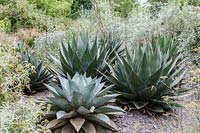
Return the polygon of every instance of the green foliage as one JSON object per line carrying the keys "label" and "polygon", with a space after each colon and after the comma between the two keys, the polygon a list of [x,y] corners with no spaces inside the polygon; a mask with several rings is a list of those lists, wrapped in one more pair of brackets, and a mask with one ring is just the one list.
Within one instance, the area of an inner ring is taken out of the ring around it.
{"label": "green foliage", "polygon": [[[121,34],[125,36],[125,39],[129,39],[127,40],[133,42],[140,40],[144,35],[149,36],[151,37],[152,35],[161,34],[167,34],[172,35],[177,39],[180,44],[179,47],[182,49],[186,50],[186,48],[190,49],[195,46],[199,45],[200,35],[199,29],[200,21],[200,12],[199,8],[191,6],[184,6],[180,7],[179,5],[175,4],[167,4],[164,6],[160,6],[158,10],[153,15],[148,10],[146,11],[142,11],[138,12],[138,11],[134,9],[128,16],[128,20],[124,22],[122,20],[121,25],[126,25],[121,29],[119,29]],[[113,25],[109,26],[110,27]],[[123,32],[126,31],[125,33]]]}
{"label": "green foliage", "polygon": [[29,4],[29,2],[25,0],[10,0],[3,6],[1,6],[2,13],[0,17],[1,18],[7,18],[11,23],[11,30],[16,30],[23,27],[27,27],[28,28],[34,25],[33,22],[35,19],[35,13],[34,6]]}
{"label": "green foliage", "polygon": [[[182,67],[176,70],[178,64],[177,62],[180,58],[180,54],[173,58],[170,58],[169,52],[171,48],[168,48],[166,55],[161,49],[163,45],[155,42],[152,42],[153,44],[149,43],[144,46],[141,45],[134,49],[134,51],[132,52],[126,49],[126,56],[121,59],[119,57],[114,67],[111,67],[111,72],[112,72],[109,76],[105,76],[110,82],[116,85],[115,91],[122,95],[119,100],[122,104],[126,104],[135,109],[140,109],[145,108],[152,111],[159,112],[163,112],[174,107],[179,106],[176,102],[173,101],[173,96],[177,96],[181,89],[176,90],[174,88],[181,80],[186,70]],[[153,47],[154,44],[156,47]]]}
{"label": "green foliage", "polygon": [[[41,30],[50,30],[55,29],[61,27],[59,26],[65,27],[68,23],[65,18],[55,18],[46,15],[38,9],[37,9],[36,5],[31,3],[27,0],[9,0],[4,3],[5,4],[0,4],[0,20],[4,20],[6,17],[6,21],[10,23],[11,25],[9,32],[15,32],[22,28],[31,28],[35,27]],[[66,5],[62,5],[65,6],[66,8]]]}
{"label": "green foliage", "polygon": [[128,15],[131,11],[134,6],[133,0],[115,0],[114,3],[114,7],[115,11],[119,12],[121,16],[125,17],[129,16]]}
{"label": "green foliage", "polygon": [[4,20],[0,20],[0,29],[2,29],[2,31],[9,32],[11,31],[11,21],[7,19],[2,19]]}
{"label": "green foliage", "polygon": [[77,132],[81,131],[94,133],[103,132],[105,128],[114,131],[118,130],[114,122],[105,114],[123,114],[124,111],[120,108],[115,106],[107,105],[112,102],[117,95],[118,94],[106,94],[113,86],[106,87],[108,88],[102,89],[105,83],[101,83],[101,78],[96,78],[92,79],[91,77],[86,77],[86,74],[80,76],[77,72],[72,78],[68,75],[68,79],[64,78],[60,75],[58,75],[60,84],[52,83],[50,86],[46,85],[50,91],[54,96],[49,98],[46,102],[52,106],[49,114],[46,115],[47,118],[51,119],[47,126],[47,128],[59,133],[68,131],[73,132]]}
{"label": "green foliage", "polygon": [[33,49],[30,49],[30,48],[26,50],[24,48],[24,43],[20,43],[22,44],[19,44],[20,51],[22,56],[22,61],[25,61],[29,63],[35,67],[35,72],[30,72],[29,76],[30,80],[29,84],[25,86],[27,87],[25,88],[24,92],[28,94],[29,93],[33,93],[44,90],[46,88],[43,84],[48,82],[51,78],[51,74],[50,73],[47,69],[47,68],[43,66],[43,62],[42,61],[38,61],[37,57],[33,51]]}
{"label": "green foliage", "polygon": [[71,8],[73,1],[74,0],[28,0],[36,4],[38,8],[43,10],[43,12],[44,10],[46,14],[54,17],[61,17],[65,16],[63,17],[70,16],[71,14]]}
{"label": "green foliage", "polygon": [[[47,133],[51,133],[41,124],[39,124],[37,123],[41,121],[41,117],[44,115],[45,111],[41,109],[43,108],[42,105],[38,105],[31,99],[24,101],[26,99],[22,99],[18,101],[13,103],[6,102],[3,106],[0,106],[0,132],[7,133],[7,132],[12,133],[35,133],[42,133],[40,132]],[[43,124],[47,123],[44,120]]]}
{"label": "green foliage", "polygon": [[68,45],[67,43],[67,48],[66,48],[64,43],[61,44],[60,53],[60,60],[59,60],[52,56],[52,58],[56,63],[59,69],[59,73],[66,76],[68,75],[72,76],[77,72],[82,74],[86,73],[88,77],[89,76],[95,77],[100,75],[98,71],[100,71],[104,74],[108,69],[108,65],[107,67],[106,62],[113,62],[115,59],[114,52],[120,52],[120,50],[121,42],[118,40],[114,38],[109,37],[108,40],[102,40],[103,38],[98,39],[97,36],[93,42],[89,39],[89,37],[87,33],[81,33],[77,40],[75,35],[73,35],[72,40]]}
{"label": "green foliage", "polygon": [[92,8],[92,4],[91,0],[73,0],[72,9],[72,15],[75,15],[79,10],[84,9],[91,9]]}
{"label": "green foliage", "polygon": [[177,4],[186,5],[200,6],[200,0],[169,0],[169,2],[173,2]]}
{"label": "green foliage", "polygon": [[48,64],[52,63],[53,66],[54,64],[55,63],[50,61],[52,60],[49,60],[49,54],[53,55],[54,56],[58,56],[59,54],[59,45],[61,42],[62,41],[66,41],[66,39],[65,32],[56,31],[54,32],[49,32],[45,33],[37,38],[36,37],[34,41],[35,47],[34,46],[35,50],[35,53],[39,59],[43,61],[45,63],[43,64]]}
{"label": "green foliage", "polygon": [[167,57],[164,57],[168,55],[167,54],[169,55],[169,59],[174,59],[178,56],[181,51],[181,49],[180,49],[177,41],[171,37],[169,36],[157,35],[159,36],[152,36],[149,41],[150,41],[152,42],[148,42],[152,44],[152,47],[155,51],[157,48],[159,44],[160,48],[160,49],[163,55],[166,55],[162,57],[165,58]]}
{"label": "green foliage", "polygon": [[0,4],[4,4],[6,1],[7,0],[0,0]]}
{"label": "green foliage", "polygon": [[17,53],[17,48],[16,44],[5,45],[1,44],[0,45],[0,58],[1,56],[0,65],[0,103],[6,101],[15,101],[18,96],[18,92],[21,92],[29,82],[30,81],[29,76],[29,72],[33,72],[34,71],[34,67],[29,63],[27,62],[23,62],[19,63],[21,58],[21,55],[18,51]]}

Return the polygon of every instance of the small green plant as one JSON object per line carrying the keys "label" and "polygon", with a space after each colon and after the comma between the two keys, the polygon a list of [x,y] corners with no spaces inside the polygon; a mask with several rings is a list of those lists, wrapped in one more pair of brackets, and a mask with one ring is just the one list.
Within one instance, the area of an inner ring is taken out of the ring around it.
{"label": "small green plant", "polygon": [[58,75],[60,84],[52,83],[50,86],[46,85],[50,91],[54,96],[49,98],[46,102],[52,106],[49,113],[45,116],[51,120],[48,124],[47,128],[59,133],[62,132],[84,132],[88,133],[89,132],[93,133],[104,132],[104,128],[114,131],[118,130],[114,122],[106,115],[119,114],[123,114],[124,111],[120,108],[112,105],[109,105],[114,99],[119,94],[106,94],[113,86],[109,86],[103,90],[104,83],[100,83],[102,78],[96,78],[92,79],[91,77],[86,77],[86,74],[80,76],[77,72],[72,78],[68,75],[68,79],[64,78],[60,75]]}
{"label": "small green plant", "polygon": [[[166,55],[161,52],[161,46],[159,45],[153,48],[151,43],[144,46],[141,45],[136,48],[132,52],[126,48],[126,52],[125,57],[120,58],[116,61],[115,66],[109,66],[112,68],[109,76],[104,76],[111,82],[117,86],[112,90],[122,95],[119,98],[119,102],[127,105],[131,108],[136,109],[140,109],[145,108],[152,111],[157,112],[163,112],[179,105],[173,100],[173,96],[177,96],[180,89],[176,89],[174,88],[181,80],[186,70],[182,67],[177,70],[175,69],[178,63],[177,63],[180,57],[180,54],[175,57],[177,58],[170,58],[169,53]],[[162,57],[165,56],[165,58]]]}
{"label": "small green plant", "polygon": [[4,20],[0,20],[0,29],[2,29],[2,31],[6,32],[10,32],[11,30],[11,23],[9,19],[2,19]]}
{"label": "small green plant", "polygon": [[101,39],[96,38],[93,42],[89,39],[89,35],[86,33],[81,33],[77,40],[75,35],[73,35],[72,40],[70,44],[67,44],[67,49],[64,45],[64,43],[62,43],[60,50],[60,60],[59,60],[52,56],[52,58],[56,63],[59,69],[59,73],[66,76],[68,75],[72,76],[77,72],[82,74],[86,73],[88,77],[89,76],[95,77],[100,75],[98,71],[100,71],[104,74],[108,69],[108,65],[107,67],[106,62],[112,62],[116,59],[114,55],[114,52],[121,53],[120,51],[121,41],[118,40],[114,38],[114,39],[110,38],[106,39],[105,40],[101,38]]}
{"label": "small green plant", "polygon": [[33,65],[35,68],[35,72],[30,72],[29,76],[30,80],[30,83],[26,85],[26,87],[24,91],[24,92],[28,94],[29,93],[35,93],[35,92],[44,90],[46,87],[42,84],[47,83],[48,83],[48,81],[52,78],[51,74],[46,67],[43,66],[43,62],[42,61],[38,61],[37,57],[34,54],[31,50],[32,49],[25,50],[24,48],[24,44],[22,43],[23,44],[19,44],[20,48],[20,51],[22,55],[22,61],[26,61]]}

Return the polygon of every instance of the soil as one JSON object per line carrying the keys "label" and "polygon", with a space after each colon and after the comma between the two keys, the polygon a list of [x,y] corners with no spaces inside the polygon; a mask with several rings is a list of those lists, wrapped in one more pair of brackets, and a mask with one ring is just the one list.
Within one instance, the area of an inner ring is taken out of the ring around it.
{"label": "soil", "polygon": [[192,126],[196,117],[194,113],[196,109],[190,108],[182,108],[184,109],[177,110],[173,112],[161,115],[155,114],[147,113],[147,111],[135,111],[127,112],[124,116],[112,119],[117,124],[119,131],[119,133],[167,133],[180,132],[186,128]]}

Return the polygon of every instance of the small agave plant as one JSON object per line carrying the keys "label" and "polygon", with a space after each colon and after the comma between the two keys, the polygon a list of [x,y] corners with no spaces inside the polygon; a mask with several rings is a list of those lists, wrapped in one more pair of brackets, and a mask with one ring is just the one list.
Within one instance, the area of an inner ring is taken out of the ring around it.
{"label": "small agave plant", "polygon": [[120,108],[109,104],[115,101],[115,97],[119,94],[106,94],[113,86],[106,87],[108,88],[102,89],[105,83],[101,83],[101,78],[96,78],[86,77],[86,74],[82,75],[76,73],[72,78],[68,75],[67,79],[58,74],[59,84],[53,83],[50,85],[46,85],[54,97],[49,97],[46,101],[46,103],[51,105],[50,113],[45,116],[51,121],[47,124],[47,128],[57,133],[72,133],[76,132],[95,133],[104,133],[105,131],[104,129],[115,131],[117,130],[117,128],[113,121],[107,115],[122,114],[124,111]]}
{"label": "small agave plant", "polygon": [[[150,43],[149,45],[144,46],[140,45],[132,52],[126,49],[125,56],[121,58],[119,57],[114,66],[110,66],[111,72],[109,76],[104,75],[111,83],[115,84],[115,88],[113,90],[121,95],[119,97],[119,102],[127,105],[132,109],[140,109],[145,108],[152,111],[157,112],[163,112],[166,110],[172,109],[174,107],[180,106],[173,100],[173,96],[177,96],[179,90],[174,88],[181,80],[186,70],[181,66],[177,71],[176,67],[181,56],[177,54],[176,58],[170,58],[169,49],[167,54],[163,54],[160,49],[160,46],[152,47]],[[165,56],[165,58],[162,57]]]}
{"label": "small agave plant", "polygon": [[36,56],[30,51],[30,49],[29,48],[26,52],[26,50],[24,50],[24,46],[23,45],[25,44],[19,44],[20,51],[22,56],[22,61],[26,61],[31,64],[35,67],[35,72],[31,72],[29,76],[30,80],[30,82],[26,87],[24,91],[26,94],[35,93],[35,92],[44,90],[46,87],[45,88],[44,83],[48,83],[49,81],[52,77],[51,73],[49,72],[47,68],[43,66],[43,62],[41,60],[40,62],[38,61]]}
{"label": "small agave plant", "polygon": [[95,76],[101,76],[98,71],[100,71],[104,73],[109,69],[107,65],[106,66],[106,62],[108,62],[113,63],[116,58],[114,53],[121,53],[122,50],[120,50],[121,43],[118,39],[114,39],[110,37],[107,38],[109,39],[100,39],[96,38],[93,42],[89,39],[89,37],[87,33],[81,33],[77,40],[75,35],[72,36],[72,42],[66,45],[68,47],[65,47],[64,43],[61,44],[60,53],[60,59],[56,59],[55,57],[51,56],[52,58],[56,63],[60,71],[58,72],[61,74],[67,76],[68,73],[71,77],[72,76],[77,72],[81,74],[87,73],[87,76],[97,77]]}

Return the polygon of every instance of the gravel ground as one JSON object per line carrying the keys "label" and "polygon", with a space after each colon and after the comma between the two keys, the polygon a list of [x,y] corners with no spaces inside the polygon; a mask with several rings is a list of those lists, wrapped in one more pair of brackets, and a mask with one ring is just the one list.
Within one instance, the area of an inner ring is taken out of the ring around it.
{"label": "gravel ground", "polygon": [[161,115],[155,114],[151,114],[143,110],[144,111],[135,111],[127,112],[124,116],[116,118],[113,119],[119,128],[119,133],[166,133],[181,132],[181,130],[186,129],[184,128],[191,127],[194,123],[194,121],[196,118],[194,113],[195,109],[193,108],[184,108],[170,113]]}
{"label": "gravel ground", "polygon": [[[139,111],[135,110],[135,111],[128,112],[123,116],[112,118],[118,127],[119,133],[176,133],[181,132],[181,130],[190,127],[194,124],[194,120],[196,120],[195,114],[194,113],[196,109],[192,107],[188,106],[188,107],[177,110],[173,111],[175,112],[170,112],[166,114],[161,115],[155,114],[150,113],[144,110]],[[44,92],[40,92],[31,96],[38,98],[43,98],[51,96],[51,95],[46,89]],[[188,97],[182,99],[182,103],[184,103],[184,105],[189,105],[191,101],[187,100],[192,96],[188,96]]]}

